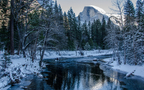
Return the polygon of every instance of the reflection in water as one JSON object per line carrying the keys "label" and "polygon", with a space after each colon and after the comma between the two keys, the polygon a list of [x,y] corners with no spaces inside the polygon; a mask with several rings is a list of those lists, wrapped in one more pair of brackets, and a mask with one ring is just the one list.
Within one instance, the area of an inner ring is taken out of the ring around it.
{"label": "reflection in water", "polygon": [[[86,64],[73,62],[69,63],[62,63],[58,62],[56,63],[49,63],[51,64],[47,65],[47,69],[50,71],[46,77],[47,78],[49,78],[46,81],[48,85],[49,85],[56,90],[123,90],[122,87],[120,87],[119,81],[115,80],[117,79],[106,77],[103,73],[103,71],[99,69],[99,65],[93,64]],[[115,74],[116,76],[116,73],[112,73]]]}

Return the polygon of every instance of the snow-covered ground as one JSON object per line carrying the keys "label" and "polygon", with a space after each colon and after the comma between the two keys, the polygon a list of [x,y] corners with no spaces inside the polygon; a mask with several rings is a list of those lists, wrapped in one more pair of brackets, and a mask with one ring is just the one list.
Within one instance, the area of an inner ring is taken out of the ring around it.
{"label": "snow-covered ground", "polygon": [[40,61],[36,60],[32,63],[30,59],[28,58],[22,58],[22,57],[17,55],[11,56],[10,55],[11,62],[12,63],[8,64],[7,68],[3,68],[1,65],[4,63],[2,63],[3,61],[1,60],[5,60],[3,58],[3,54],[1,51],[0,57],[0,90],[7,90],[8,86],[9,88],[10,86],[11,81],[18,82],[19,82],[22,80],[20,79],[24,77],[28,74],[41,74],[39,73],[40,71],[39,62]]}
{"label": "snow-covered ground", "polygon": [[[0,51],[0,73],[1,71],[0,76],[0,90],[7,90],[7,86],[8,88],[11,81],[15,81],[20,80],[20,78],[24,77],[28,74],[36,74],[40,76],[41,76],[40,73],[41,68],[39,66],[39,55],[37,55],[37,61],[36,59],[33,63],[30,59],[31,58],[22,58],[22,55],[15,55],[9,56],[10,58],[11,63],[10,63],[6,69],[1,66],[4,63],[2,63],[4,59],[3,57],[4,53],[5,52]],[[83,56],[80,55],[79,52],[78,50],[78,52],[74,51],[46,51],[44,57],[44,59],[54,58],[65,57],[69,58],[72,57],[81,57],[94,56],[109,54],[113,53],[112,52],[108,50],[94,50],[92,51],[83,51]]]}
{"label": "snow-covered ground", "polygon": [[[2,60],[4,60],[3,57],[3,52],[0,52],[0,85],[0,90],[7,90],[3,88],[9,87],[9,85],[11,81],[11,80],[15,80],[26,76],[28,74],[36,74],[40,76],[42,75],[40,74],[41,68],[39,66],[39,55],[37,55],[37,59],[36,59],[33,64],[31,60],[29,59],[31,58],[22,58],[22,55],[16,55],[10,56],[10,59],[12,63],[3,71],[1,66],[2,64]],[[103,55],[108,54],[112,54],[112,51],[108,50],[95,50],[91,51],[83,51],[83,56],[80,55],[79,52],[78,50],[78,52],[74,51],[62,51],[58,52],[54,51],[46,51],[44,57],[44,59],[56,58],[63,57],[68,57],[66,58],[75,57],[80,57],[95,56]],[[117,62],[114,62],[110,64],[110,65],[114,66],[111,68],[116,69],[117,69],[127,72],[128,74],[134,71],[134,70],[136,71],[132,74],[137,75],[143,77],[144,77],[144,66],[135,66],[125,65],[121,64],[123,65],[118,65]],[[104,61],[109,62],[111,61],[111,58],[106,58],[108,59],[104,59]],[[5,75],[1,76],[3,74]]]}
{"label": "snow-covered ground", "polygon": [[[144,78],[144,65],[140,66],[129,65],[127,64],[123,65],[125,64],[118,65],[117,61],[115,61],[109,65],[114,66],[111,68],[115,69],[127,72],[127,75],[131,74],[133,71],[133,75],[135,75],[140,76]],[[108,59],[104,59],[104,61],[109,62],[110,62],[112,58],[106,58]]]}

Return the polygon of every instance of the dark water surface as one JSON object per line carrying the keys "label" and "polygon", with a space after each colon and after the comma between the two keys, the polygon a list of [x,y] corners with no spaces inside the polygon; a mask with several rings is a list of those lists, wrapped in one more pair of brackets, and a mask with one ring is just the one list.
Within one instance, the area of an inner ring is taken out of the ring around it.
{"label": "dark water surface", "polygon": [[[94,61],[92,61],[92,57],[88,57],[86,58],[82,58],[68,59],[60,61],[48,61],[47,69],[46,72],[43,72],[44,78],[46,79],[46,83],[54,90],[128,90],[122,85],[126,85],[124,83],[120,82],[116,79],[105,76],[103,72],[99,67],[99,64],[94,63]],[[100,59],[104,58],[104,56],[103,56],[96,57]],[[105,57],[107,57],[106,55]]]}
{"label": "dark water surface", "polygon": [[100,70],[98,65],[90,64],[71,63],[64,63],[66,64],[60,63],[56,63],[58,64],[53,64],[46,66],[48,67],[50,72],[49,72],[47,77],[45,77],[49,79],[47,80],[46,81],[48,85],[49,85],[56,90],[117,90],[117,89],[121,90],[120,87],[119,81],[116,80],[112,78],[109,78],[104,75],[102,70]]}

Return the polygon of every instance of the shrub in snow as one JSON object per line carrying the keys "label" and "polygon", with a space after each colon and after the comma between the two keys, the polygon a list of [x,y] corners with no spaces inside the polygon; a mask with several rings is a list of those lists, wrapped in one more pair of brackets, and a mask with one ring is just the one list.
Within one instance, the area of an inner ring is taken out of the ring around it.
{"label": "shrub in snow", "polygon": [[10,71],[9,72],[10,77],[11,81],[11,84],[18,83],[20,82],[22,77],[23,77],[22,74],[22,72],[20,68],[22,67],[12,67]]}
{"label": "shrub in snow", "polygon": [[11,55],[11,59],[18,59],[22,57],[19,55]]}
{"label": "shrub in snow", "polygon": [[84,52],[80,51],[79,53],[82,57],[84,54]]}
{"label": "shrub in snow", "polygon": [[84,47],[85,50],[90,50],[91,48],[91,47],[88,42],[87,42],[85,46]]}
{"label": "shrub in snow", "polygon": [[62,56],[61,55],[60,51],[56,51],[56,55]]}
{"label": "shrub in snow", "polygon": [[1,65],[5,68],[8,68],[6,67],[10,66],[11,62],[12,63],[9,56],[5,54],[4,54],[3,58],[4,56],[4,61],[1,63],[4,65]]}

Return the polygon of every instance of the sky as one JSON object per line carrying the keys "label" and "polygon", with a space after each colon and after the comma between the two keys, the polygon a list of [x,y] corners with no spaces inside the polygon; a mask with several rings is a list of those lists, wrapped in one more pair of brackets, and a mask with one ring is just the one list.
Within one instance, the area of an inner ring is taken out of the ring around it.
{"label": "sky", "polygon": [[[58,4],[60,4],[62,8],[63,11],[67,12],[70,8],[71,6],[73,10],[76,15],[76,16],[81,12],[83,11],[84,7],[85,6],[90,5],[94,5],[99,7],[106,11],[108,13],[112,13],[112,10],[109,9],[114,7],[112,7],[112,0],[57,0]],[[130,0],[133,2],[134,5],[134,7],[137,0]]]}

